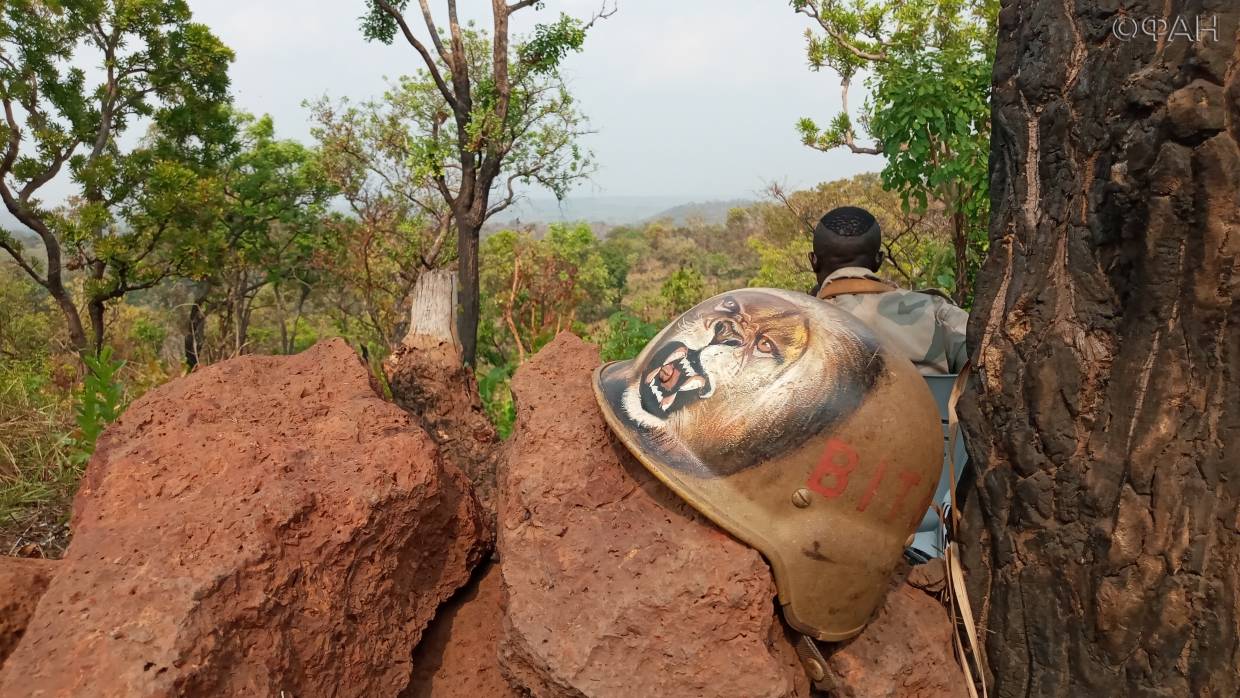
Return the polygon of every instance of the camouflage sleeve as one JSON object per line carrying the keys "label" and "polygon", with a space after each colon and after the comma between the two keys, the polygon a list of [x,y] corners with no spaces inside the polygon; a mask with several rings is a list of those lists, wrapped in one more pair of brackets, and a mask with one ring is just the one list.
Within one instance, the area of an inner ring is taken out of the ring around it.
{"label": "camouflage sleeve", "polygon": [[939,299],[936,318],[944,329],[945,348],[949,369],[953,373],[960,373],[969,358],[965,340],[966,336],[966,329],[969,316],[968,312],[945,299]]}

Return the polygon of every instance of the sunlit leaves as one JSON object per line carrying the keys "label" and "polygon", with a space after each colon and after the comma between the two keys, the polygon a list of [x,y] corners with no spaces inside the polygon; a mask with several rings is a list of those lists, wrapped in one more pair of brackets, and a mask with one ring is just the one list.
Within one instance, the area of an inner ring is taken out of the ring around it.
{"label": "sunlit leaves", "polygon": [[819,27],[807,34],[807,54],[811,67],[833,67],[846,81],[864,68],[870,96],[856,121],[842,111],[823,129],[810,119],[800,119],[795,128],[806,146],[826,150],[847,145],[860,152],[872,147],[887,159],[882,175],[884,185],[900,194],[905,212],[924,212],[935,203],[945,206],[948,212],[962,214],[969,257],[976,262],[985,248],[985,227],[988,210],[989,97],[998,5],[996,0],[792,0],[793,9],[812,17]]}
{"label": "sunlit leaves", "polygon": [[[180,257],[202,220],[190,210],[212,165],[226,153],[233,134],[228,117],[228,67],[234,55],[204,25],[194,24],[185,0],[66,0],[54,3],[12,0],[0,5],[0,93],[22,134],[14,167],[4,175],[4,185],[16,199],[24,190],[30,198],[15,204],[60,253],[65,271],[84,271],[83,298],[74,299],[60,283],[42,279],[74,324],[76,302],[98,307],[133,290],[148,287],[183,266]],[[41,202],[38,189],[66,172],[77,190],[63,206]],[[96,321],[96,342],[105,327]],[[73,337],[80,350],[86,338]]]}
{"label": "sunlit leaves", "polygon": [[544,75],[549,74],[556,70],[563,59],[571,52],[580,51],[584,43],[586,32],[584,22],[562,13],[556,22],[537,25],[531,36],[518,46],[517,53],[522,64],[530,71]]}

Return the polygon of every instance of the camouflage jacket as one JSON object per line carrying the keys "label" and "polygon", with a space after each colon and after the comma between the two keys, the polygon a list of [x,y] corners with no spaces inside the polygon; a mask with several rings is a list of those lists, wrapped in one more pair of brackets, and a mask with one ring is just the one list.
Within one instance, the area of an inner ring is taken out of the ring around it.
{"label": "camouflage jacket", "polygon": [[[892,348],[908,357],[924,375],[958,373],[967,361],[965,335],[968,313],[937,292],[919,292],[900,289],[893,286],[890,291],[882,293],[846,293],[825,299],[862,320]],[[830,291],[831,282],[842,279],[866,279],[882,282],[871,270],[860,267],[845,267],[830,274],[816,293],[821,298]]]}

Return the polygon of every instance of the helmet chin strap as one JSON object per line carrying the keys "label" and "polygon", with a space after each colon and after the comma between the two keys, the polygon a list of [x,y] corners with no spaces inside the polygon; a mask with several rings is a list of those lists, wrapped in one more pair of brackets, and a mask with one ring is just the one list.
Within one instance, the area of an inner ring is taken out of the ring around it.
{"label": "helmet chin strap", "polygon": [[832,693],[835,687],[827,677],[826,670],[827,663],[825,658],[814,639],[806,634],[798,634],[798,639],[796,645],[796,651],[803,667],[816,690]]}

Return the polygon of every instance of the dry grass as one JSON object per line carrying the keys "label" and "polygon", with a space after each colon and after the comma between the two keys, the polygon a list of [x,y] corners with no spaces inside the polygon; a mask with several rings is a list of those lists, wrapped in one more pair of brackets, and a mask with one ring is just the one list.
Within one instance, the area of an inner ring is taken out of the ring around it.
{"label": "dry grass", "polygon": [[35,375],[11,363],[0,367],[0,553],[58,558],[67,540],[66,524],[72,497],[82,472],[70,457],[73,418],[70,398],[45,389]]}

